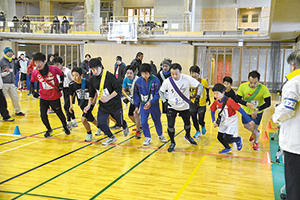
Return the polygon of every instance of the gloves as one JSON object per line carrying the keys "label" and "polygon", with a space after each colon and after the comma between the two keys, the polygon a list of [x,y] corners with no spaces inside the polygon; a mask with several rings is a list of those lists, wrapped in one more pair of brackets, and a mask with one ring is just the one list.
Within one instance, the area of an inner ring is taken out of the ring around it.
{"label": "gloves", "polygon": [[39,96],[40,96],[38,92],[33,91],[32,94],[34,98],[39,98]]}
{"label": "gloves", "polygon": [[208,96],[206,99],[206,104],[207,102],[209,106],[211,103],[210,98]]}
{"label": "gloves", "polygon": [[59,83],[58,88],[58,92],[62,91],[63,89],[63,83]]}

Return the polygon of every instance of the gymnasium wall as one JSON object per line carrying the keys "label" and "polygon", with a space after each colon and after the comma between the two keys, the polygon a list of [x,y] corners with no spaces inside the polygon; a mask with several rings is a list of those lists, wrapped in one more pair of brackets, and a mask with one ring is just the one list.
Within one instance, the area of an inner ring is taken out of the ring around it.
{"label": "gymnasium wall", "polygon": [[130,64],[133,59],[135,58],[136,54],[140,51],[144,53],[143,63],[149,63],[152,59],[158,70],[160,69],[160,64],[164,57],[170,57],[174,64],[175,62],[180,63],[183,68],[183,73],[189,73],[188,71],[189,67],[193,65],[194,61],[194,47],[191,45],[168,45],[164,44],[158,45],[136,45],[114,44],[84,44],[84,54],[89,54],[93,57],[98,57],[99,55],[102,59],[102,62],[105,68],[112,72],[114,65],[116,56],[120,55],[123,59],[123,61],[126,65]]}

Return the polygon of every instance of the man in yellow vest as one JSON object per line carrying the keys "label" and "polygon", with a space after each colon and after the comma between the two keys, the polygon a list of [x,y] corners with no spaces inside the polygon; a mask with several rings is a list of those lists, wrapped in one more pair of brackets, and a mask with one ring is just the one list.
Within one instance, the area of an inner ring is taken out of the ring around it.
{"label": "man in yellow vest", "polygon": [[275,112],[271,118],[275,123],[280,123],[279,145],[284,152],[284,161],[285,173],[286,189],[287,199],[292,200],[300,200],[300,192],[299,188],[300,184],[300,125],[300,60],[300,49],[291,53],[288,58],[287,61],[290,66],[290,73],[286,77],[287,80],[284,85],[282,89],[282,95],[283,101],[275,108]]}

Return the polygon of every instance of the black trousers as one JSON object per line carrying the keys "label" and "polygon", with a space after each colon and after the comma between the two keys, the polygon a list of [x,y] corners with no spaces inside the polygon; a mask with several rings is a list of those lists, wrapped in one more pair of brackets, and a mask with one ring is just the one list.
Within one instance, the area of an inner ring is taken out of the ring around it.
{"label": "black trousers", "polygon": [[63,88],[64,105],[64,109],[67,117],[67,121],[71,121],[71,119],[75,119],[75,115],[74,110],[71,114],[69,111],[70,103],[70,89],[68,88]]}
{"label": "black trousers", "polygon": [[217,138],[222,145],[226,148],[228,149],[232,147],[229,146],[229,144],[236,142],[240,141],[239,140],[239,138],[237,137],[233,137],[233,135],[231,135],[224,133],[218,132],[218,134]]}
{"label": "black trousers", "polygon": [[66,119],[61,107],[61,104],[60,99],[52,100],[48,100],[40,99],[40,115],[43,123],[49,131],[51,128],[50,123],[49,123],[47,110],[48,110],[50,106],[52,109],[56,114],[60,120],[64,128],[68,127],[67,126]]}
{"label": "black trousers", "polygon": [[9,111],[7,109],[7,104],[6,99],[2,90],[1,88],[0,90],[0,111],[1,115],[3,118],[4,119],[8,119],[12,116],[9,115]]}
{"label": "black trousers", "polygon": [[285,151],[284,152],[284,163],[285,175],[286,189],[287,199],[290,200],[299,200],[300,198],[300,154],[296,154]]}

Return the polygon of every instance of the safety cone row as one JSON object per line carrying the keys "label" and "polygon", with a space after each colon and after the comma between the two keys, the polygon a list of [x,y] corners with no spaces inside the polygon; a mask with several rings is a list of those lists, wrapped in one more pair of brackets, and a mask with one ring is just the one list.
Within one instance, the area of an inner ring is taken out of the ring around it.
{"label": "safety cone row", "polygon": [[21,134],[18,126],[16,126],[14,131],[12,135],[20,136]]}
{"label": "safety cone row", "polygon": [[268,132],[266,131],[265,130],[262,136],[262,139],[265,140],[269,140]]}
{"label": "safety cone row", "polygon": [[271,161],[270,157],[269,152],[266,151],[264,154],[264,156],[261,162],[263,164],[272,164]]}

